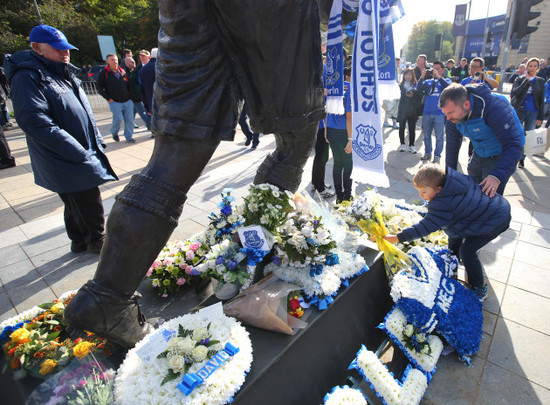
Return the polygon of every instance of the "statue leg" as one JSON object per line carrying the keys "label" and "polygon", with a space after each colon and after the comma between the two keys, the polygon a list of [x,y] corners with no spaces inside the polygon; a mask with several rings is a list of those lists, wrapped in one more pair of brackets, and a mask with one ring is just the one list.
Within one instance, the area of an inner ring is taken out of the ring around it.
{"label": "statue leg", "polygon": [[219,140],[210,139],[196,140],[179,139],[167,136],[161,136],[156,139],[155,148],[151,160],[139,175],[133,176],[130,182],[116,198],[116,202],[108,218],[106,230],[106,237],[95,276],[82,287],[65,309],[65,318],[72,326],[94,332],[125,347],[132,347],[150,331],[150,327],[140,310],[135,292],[150,266],[167,241],[176,226],[186,198],[186,193],[197,179],[219,144]]}
{"label": "statue leg", "polygon": [[254,180],[254,184],[269,183],[290,191],[295,192],[298,188],[300,184],[304,166],[310,154],[316,138],[316,134],[319,122],[315,122],[300,130],[285,132],[275,133],[276,145],[276,150],[268,156],[260,166]]}

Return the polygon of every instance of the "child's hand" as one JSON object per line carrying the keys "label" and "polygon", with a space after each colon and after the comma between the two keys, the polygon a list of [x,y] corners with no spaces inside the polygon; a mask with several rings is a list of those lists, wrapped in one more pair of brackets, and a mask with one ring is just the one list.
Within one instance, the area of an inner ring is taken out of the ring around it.
{"label": "child's hand", "polygon": [[396,235],[392,235],[388,234],[389,235],[384,236],[384,239],[393,244],[395,244],[399,242],[398,237]]}

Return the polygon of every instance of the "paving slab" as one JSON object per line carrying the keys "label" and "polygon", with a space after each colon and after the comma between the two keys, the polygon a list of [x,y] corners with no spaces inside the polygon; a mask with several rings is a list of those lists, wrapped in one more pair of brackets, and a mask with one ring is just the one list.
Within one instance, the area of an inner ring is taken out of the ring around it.
{"label": "paving slab", "polygon": [[540,332],[550,335],[550,299],[509,285],[507,286],[505,295],[501,307],[501,311],[500,315],[505,318],[523,325]]}
{"label": "paving slab", "polygon": [[519,235],[519,240],[525,242],[544,247],[550,248],[550,229],[546,229],[536,226],[524,224]]}
{"label": "paving slab", "polygon": [[531,225],[536,226],[547,229],[550,229],[550,214],[548,213],[538,212],[534,212],[532,218]]}
{"label": "paving slab", "polygon": [[31,283],[40,278],[40,274],[36,270],[34,265],[27,257],[24,260],[4,266],[0,269],[0,279],[6,290],[10,290],[16,287]]}
{"label": "paving slab", "polygon": [[543,268],[549,268],[550,248],[534,245],[533,244],[521,241],[517,241],[517,246],[515,252],[514,260],[517,261],[528,264]]}
{"label": "paving slab", "polygon": [[516,375],[526,379],[546,388],[550,388],[550,378],[548,371],[550,364],[550,356],[541,354],[547,353],[550,342],[550,336],[514,322],[503,318],[499,318],[491,346],[488,360],[492,363],[507,370]]}
{"label": "paving slab", "polygon": [[490,362],[488,362],[485,367],[478,394],[477,399],[475,403],[479,405],[493,405],[497,403],[504,405],[517,405],[522,404],[537,405],[550,404],[550,390],[509,371]]}
{"label": "paving slab", "polygon": [[512,262],[512,259],[503,257],[500,255],[489,251],[481,250],[478,254],[478,256],[483,265],[484,270],[487,277],[493,280],[503,283],[507,282]]}
{"label": "paving slab", "polygon": [[495,280],[486,280],[487,285],[488,293],[487,299],[483,303],[483,310],[490,312],[494,314],[499,314],[502,301],[506,287],[506,284],[499,282]]}
{"label": "paving slab", "polygon": [[8,295],[5,291],[1,291],[0,294],[0,322],[1,322],[14,316],[18,314],[17,313]]}
{"label": "paving slab", "polygon": [[523,263],[518,261],[514,261],[511,267],[510,278],[509,276],[508,284],[517,288],[534,293],[547,298],[550,298],[550,268],[541,268]]}
{"label": "paving slab", "polygon": [[57,298],[57,297],[45,282],[43,279],[38,279],[28,284],[9,289],[6,290],[10,299],[18,313],[22,312],[42,303],[49,302]]}

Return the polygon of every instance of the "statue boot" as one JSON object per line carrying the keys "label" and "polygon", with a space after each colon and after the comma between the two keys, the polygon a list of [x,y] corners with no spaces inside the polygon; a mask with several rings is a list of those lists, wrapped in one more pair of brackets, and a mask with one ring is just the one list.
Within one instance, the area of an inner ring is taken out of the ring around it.
{"label": "statue boot", "polygon": [[182,140],[164,136],[157,138],[152,158],[141,174],[133,176],[130,182],[116,198],[116,202],[108,218],[106,230],[106,237],[94,278],[84,285],[66,307],[64,317],[72,327],[93,332],[118,344],[130,349],[153,328],[145,319],[137,301],[136,289],[143,280],[149,268],[168,240],[176,226],[186,198],[186,193],[198,177],[220,142],[216,140],[200,141]]}
{"label": "statue boot", "polygon": [[294,192],[298,189],[301,181],[303,170],[314,144],[318,127],[318,121],[300,130],[294,131],[275,133],[276,149],[274,152],[267,156],[260,166],[254,180],[255,184],[269,183],[277,186],[280,188]]}

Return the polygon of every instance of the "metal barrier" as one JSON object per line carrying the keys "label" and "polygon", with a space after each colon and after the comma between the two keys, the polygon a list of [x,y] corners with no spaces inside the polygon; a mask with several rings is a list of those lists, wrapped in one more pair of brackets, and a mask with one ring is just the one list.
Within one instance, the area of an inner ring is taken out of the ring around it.
{"label": "metal barrier", "polygon": [[98,93],[97,89],[97,85],[95,81],[83,81],[81,84],[81,88],[85,91],[92,109],[94,113],[100,112],[109,111],[109,106],[107,101]]}

